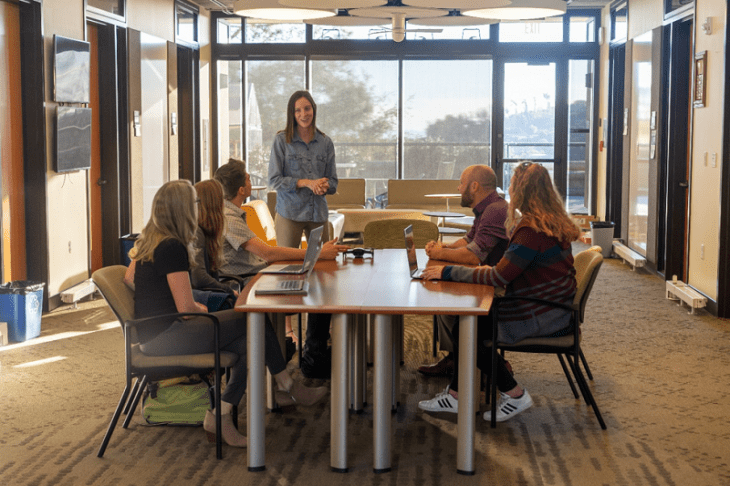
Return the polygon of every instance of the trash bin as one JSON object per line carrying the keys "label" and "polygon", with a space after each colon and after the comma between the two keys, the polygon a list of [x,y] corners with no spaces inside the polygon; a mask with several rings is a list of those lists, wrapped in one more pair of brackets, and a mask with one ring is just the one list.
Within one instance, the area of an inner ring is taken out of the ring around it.
{"label": "trash bin", "polygon": [[612,246],[614,234],[615,222],[590,221],[592,244],[600,246],[602,250],[601,252],[603,257],[606,258],[610,257],[612,250]]}
{"label": "trash bin", "polygon": [[8,337],[10,341],[20,342],[40,336],[43,293],[44,283],[28,281],[15,281],[0,285],[0,321],[8,323]]}
{"label": "trash bin", "polygon": [[135,242],[139,235],[140,234],[130,234],[120,237],[120,251],[121,261],[123,265],[128,266],[131,262],[128,254],[134,245]]}

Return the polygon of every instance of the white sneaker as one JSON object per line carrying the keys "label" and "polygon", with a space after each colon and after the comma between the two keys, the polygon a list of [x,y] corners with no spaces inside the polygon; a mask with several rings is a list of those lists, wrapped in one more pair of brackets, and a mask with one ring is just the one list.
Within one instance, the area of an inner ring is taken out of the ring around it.
{"label": "white sneaker", "polygon": [[[513,398],[504,393],[500,392],[501,395],[496,408],[496,421],[501,422],[505,421],[526,410],[533,405],[533,401],[530,395],[526,389],[523,389],[523,395],[519,398]],[[483,417],[485,421],[491,421],[491,410],[484,413]]]}
{"label": "white sneaker", "polygon": [[422,410],[429,412],[443,412],[458,413],[458,400],[449,393],[449,387],[447,386],[445,390],[434,397],[433,399],[420,401],[417,406]]}

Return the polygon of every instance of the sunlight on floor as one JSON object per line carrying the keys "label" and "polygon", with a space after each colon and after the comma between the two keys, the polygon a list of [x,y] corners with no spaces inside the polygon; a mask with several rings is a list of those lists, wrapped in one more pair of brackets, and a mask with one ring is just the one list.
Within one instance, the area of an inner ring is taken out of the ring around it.
{"label": "sunlight on floor", "polygon": [[67,359],[65,356],[55,356],[57,357],[48,358],[31,362],[20,364],[13,367],[15,368],[27,368],[51,363]]}
{"label": "sunlight on floor", "polygon": [[56,334],[38,337],[28,341],[12,344],[6,346],[0,347],[0,353],[17,349],[46,343],[80,336],[96,332],[103,331],[119,327],[119,323],[116,321],[109,321],[111,322],[99,324],[96,330],[80,332],[64,332]]}

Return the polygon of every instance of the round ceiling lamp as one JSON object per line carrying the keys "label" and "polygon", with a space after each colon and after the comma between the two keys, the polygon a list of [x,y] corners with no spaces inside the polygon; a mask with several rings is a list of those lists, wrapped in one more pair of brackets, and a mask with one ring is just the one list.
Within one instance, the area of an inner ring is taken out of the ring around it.
{"label": "round ceiling lamp", "polygon": [[483,18],[489,18],[501,20],[528,20],[537,19],[565,14],[567,7],[567,3],[563,0],[512,0],[511,5],[502,7],[477,9],[473,10],[462,10],[462,15]]}
{"label": "round ceiling lamp", "polygon": [[336,16],[319,19],[306,20],[306,23],[314,25],[337,26],[343,27],[352,26],[384,26],[390,23],[390,19],[365,17],[358,17],[350,15],[343,11],[340,11]]}
{"label": "round ceiling lamp", "polygon": [[304,8],[310,8],[314,6],[319,9],[345,9],[364,8],[384,6],[388,3],[387,0],[279,0],[279,4],[286,6]]}
{"label": "round ceiling lamp", "polygon": [[336,15],[336,10],[323,10],[319,9],[282,7],[276,0],[240,0],[235,2],[233,9],[235,14],[244,17],[285,22],[290,21],[299,21],[311,19],[322,18]]}
{"label": "round ceiling lamp", "polygon": [[479,9],[501,7],[509,5],[513,2],[509,0],[450,0],[447,7],[443,4],[448,3],[442,0],[405,0],[406,4],[413,7],[430,8],[466,9]]}
{"label": "round ceiling lamp", "polygon": [[462,16],[457,10],[452,10],[449,15],[441,17],[427,18],[413,19],[408,22],[409,25],[443,27],[458,27],[481,26],[497,23],[500,21],[493,19]]}

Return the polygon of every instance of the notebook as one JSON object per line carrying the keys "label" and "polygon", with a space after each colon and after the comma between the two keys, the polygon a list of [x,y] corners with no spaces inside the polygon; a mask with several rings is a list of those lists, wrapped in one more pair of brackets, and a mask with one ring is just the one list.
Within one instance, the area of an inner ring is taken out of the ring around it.
{"label": "notebook", "polygon": [[304,279],[300,278],[283,280],[279,279],[275,280],[264,280],[265,276],[257,282],[255,289],[255,295],[287,294],[288,295],[303,295],[307,294],[309,286],[309,278],[313,270],[320,253],[322,245],[321,240],[322,226],[312,231],[309,238],[307,252],[305,256],[305,260],[303,266],[306,270],[306,275]]}
{"label": "notebook", "polygon": [[309,268],[314,266],[318,257],[321,246],[321,237],[323,230],[323,225],[311,231],[308,240],[306,253],[302,264],[276,264],[268,266],[258,273],[292,274],[303,274],[307,272]]}
{"label": "notebook", "polygon": [[422,273],[424,269],[418,267],[418,263],[413,233],[413,229],[412,225],[410,225],[404,229],[405,245],[409,268],[411,278],[418,279],[422,278]]}

